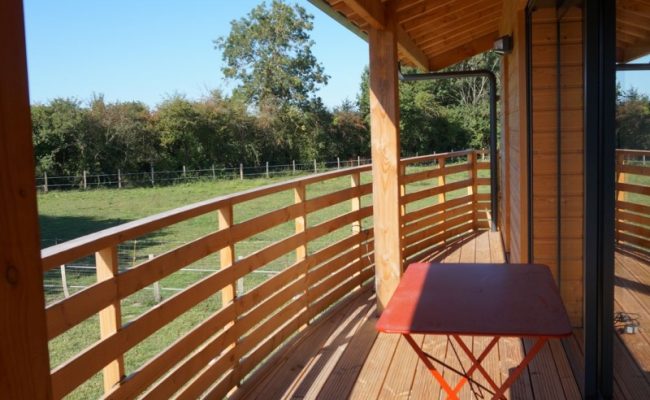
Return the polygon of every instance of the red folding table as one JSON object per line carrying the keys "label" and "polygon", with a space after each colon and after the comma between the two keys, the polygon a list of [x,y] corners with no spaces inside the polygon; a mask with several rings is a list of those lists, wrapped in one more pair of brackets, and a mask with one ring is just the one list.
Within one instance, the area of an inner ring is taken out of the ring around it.
{"label": "red folding table", "polygon": [[[477,370],[483,375],[494,392],[494,399],[503,398],[506,391],[550,338],[560,338],[568,336],[572,333],[567,313],[548,267],[534,264],[451,264],[415,263],[408,267],[396,290],[377,323],[376,328],[381,332],[402,334],[447,394],[449,399],[458,399],[458,392]],[[429,357],[412,338],[410,334],[444,335],[454,339],[473,363],[455,387],[451,387],[433,364]],[[480,364],[497,343],[500,337],[534,338],[536,342],[519,365],[499,387]],[[476,358],[459,335],[494,337],[481,354]]]}

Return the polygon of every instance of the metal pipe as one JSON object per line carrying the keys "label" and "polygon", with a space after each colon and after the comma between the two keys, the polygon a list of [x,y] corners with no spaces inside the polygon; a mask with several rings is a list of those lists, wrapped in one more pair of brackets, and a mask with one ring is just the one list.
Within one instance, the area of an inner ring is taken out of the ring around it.
{"label": "metal pipe", "polygon": [[407,82],[426,80],[480,77],[487,78],[489,82],[490,122],[490,168],[491,198],[491,230],[495,232],[498,221],[498,191],[497,168],[497,117],[496,104],[497,100],[496,87],[496,76],[491,70],[482,69],[480,70],[452,71],[420,73],[414,74],[399,74],[400,80]]}

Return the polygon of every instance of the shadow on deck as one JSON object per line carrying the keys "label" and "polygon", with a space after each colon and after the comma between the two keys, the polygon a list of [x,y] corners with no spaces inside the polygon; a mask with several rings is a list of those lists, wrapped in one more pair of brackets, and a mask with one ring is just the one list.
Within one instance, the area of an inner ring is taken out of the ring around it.
{"label": "shadow on deck", "polygon": [[[398,335],[378,334],[375,329],[376,316],[374,295],[370,289],[362,292],[325,320],[308,328],[269,364],[263,367],[231,396],[238,399],[403,399],[445,399],[445,395],[405,340]],[[616,256],[616,296],[615,311],[631,316],[639,325],[637,334],[618,333],[615,339],[615,376],[614,399],[634,400],[650,398],[650,332],[645,328],[650,318],[650,261],[620,250]],[[582,331],[577,328],[573,337],[561,341],[551,340],[533,361],[506,395],[510,399],[581,399],[583,346]],[[446,262],[505,262],[499,233],[483,232],[450,247],[442,253],[431,256],[430,260]],[[467,369],[470,360],[444,337],[414,335],[452,385],[458,381],[458,375],[452,372]],[[531,347],[531,341],[503,337],[483,364],[498,385],[505,380]],[[488,384],[476,373],[474,385],[465,385],[459,399],[490,399],[490,393],[484,389]],[[487,344],[488,338],[464,337],[466,344],[478,355]]]}

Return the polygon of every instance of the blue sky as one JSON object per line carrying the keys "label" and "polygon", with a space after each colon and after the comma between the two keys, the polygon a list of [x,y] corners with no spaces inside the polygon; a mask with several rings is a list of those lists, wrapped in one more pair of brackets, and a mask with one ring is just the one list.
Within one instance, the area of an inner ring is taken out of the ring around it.
{"label": "blue sky", "polygon": [[[25,12],[30,94],[32,102],[44,102],[57,97],[74,97],[83,101],[89,100],[93,93],[103,93],[107,100],[140,100],[153,106],[171,94],[182,93],[191,98],[199,98],[213,89],[230,90],[233,85],[225,83],[220,69],[222,64],[220,52],[214,49],[212,40],[229,32],[231,20],[241,17],[261,1],[243,0],[139,0],[135,1],[25,0]],[[329,107],[340,104],[345,98],[354,100],[359,89],[361,73],[368,60],[367,44],[305,0],[298,0],[315,17],[312,37],[315,42],[313,52],[331,77],[328,85],[318,93]]]}
{"label": "blue sky", "polygon": [[[220,53],[215,49],[211,40],[229,33],[231,20],[245,16],[260,0],[115,0],[111,1],[87,0],[25,0],[25,13],[31,102],[44,102],[57,97],[74,97],[83,101],[90,99],[93,93],[104,94],[107,100],[141,100],[153,107],[167,96],[179,93],[198,99],[213,89],[229,90],[233,87],[222,79]],[[315,42],[313,51],[331,78],[329,84],[318,93],[329,108],[339,104],[346,98],[353,100],[358,92],[361,73],[368,60],[367,44],[305,0],[297,0],[315,17],[312,37]],[[618,73],[623,88],[636,87],[650,95],[650,72]]]}

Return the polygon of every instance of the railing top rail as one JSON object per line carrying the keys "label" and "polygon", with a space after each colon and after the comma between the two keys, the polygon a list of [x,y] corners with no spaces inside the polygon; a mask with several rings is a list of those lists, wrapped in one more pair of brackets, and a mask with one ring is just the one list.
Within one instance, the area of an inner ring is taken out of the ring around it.
{"label": "railing top rail", "polygon": [[625,149],[616,149],[616,153],[620,155],[631,155],[640,156],[649,155],[650,157],[650,150],[645,150]]}
{"label": "railing top rail", "polygon": [[400,161],[402,166],[418,163],[422,163],[440,159],[442,158],[459,157],[468,155],[476,150],[462,150],[464,151],[459,151],[444,153],[435,154],[420,156],[405,158]]}
{"label": "railing top rail", "polygon": [[[292,189],[302,185],[310,184],[352,174],[371,170],[371,165],[356,166],[293,179],[214,198],[184,206],[109,228],[56,245],[41,249],[42,269],[46,271],[95,252],[144,235],[169,226],[219,209],[227,205],[233,205],[264,196]],[[401,160],[402,165],[417,163],[444,158],[464,156],[470,154],[473,150],[461,151],[424,156],[405,158]]]}

